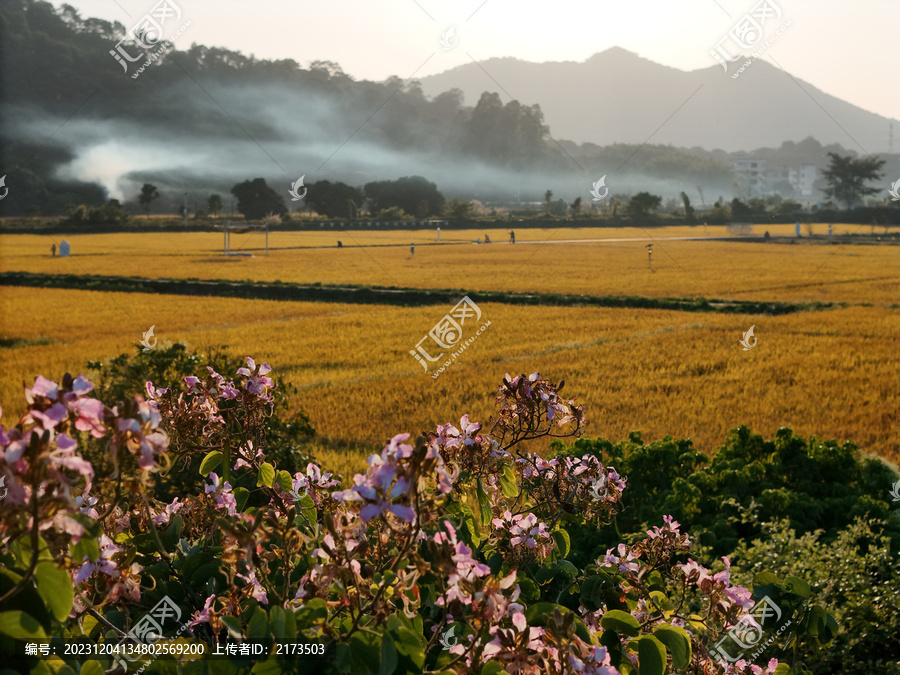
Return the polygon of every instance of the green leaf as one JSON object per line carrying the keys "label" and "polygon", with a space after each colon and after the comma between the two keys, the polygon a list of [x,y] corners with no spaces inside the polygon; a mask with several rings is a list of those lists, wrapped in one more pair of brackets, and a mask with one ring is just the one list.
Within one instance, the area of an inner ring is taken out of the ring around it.
{"label": "green leaf", "polygon": [[779,663],[774,672],[774,675],[790,675],[792,669],[790,665],[786,662],[783,661]]}
{"label": "green leaf", "polygon": [[522,598],[527,605],[537,601],[540,597],[540,590],[536,583],[531,578],[523,576],[518,576],[516,582],[519,586]]}
{"label": "green leaf", "polygon": [[62,622],[67,618],[73,606],[74,590],[71,579],[66,571],[56,567],[55,563],[47,562],[38,563],[35,573],[37,584],[37,591],[56,620]]}
{"label": "green leaf", "polygon": [[502,494],[507,498],[512,499],[516,498],[518,496],[519,492],[516,473],[513,465],[509,464],[504,466],[503,472],[500,477],[500,482]]}
{"label": "green leaf", "polygon": [[477,495],[480,509],[480,520],[482,528],[486,528],[490,527],[492,513],[490,501],[485,491],[482,479],[478,477],[477,484]]}
{"label": "green leaf", "polygon": [[168,526],[164,532],[160,533],[160,539],[162,544],[168,551],[172,551],[176,548],[180,538],[183,527],[183,518],[179,515],[173,515]]}
{"label": "green leaf", "polygon": [[807,633],[813,637],[819,637],[820,633],[826,630],[826,626],[827,614],[821,606],[816,605],[811,608],[808,615],[807,624]]}
{"label": "green leaf", "polygon": [[218,561],[214,561],[205,564],[198,568],[190,578],[191,583],[196,584],[201,584],[212,578],[217,573],[220,568],[221,563]]}
{"label": "green leaf", "polygon": [[37,620],[29,614],[19,610],[0,612],[0,634],[4,634],[16,639],[26,639],[45,638],[47,637],[43,629]]}
{"label": "green leaf", "polygon": [[276,640],[285,640],[285,611],[280,607],[276,605],[269,610],[269,626]]}
{"label": "green leaf", "polygon": [[648,635],[643,635],[637,638],[638,646],[639,667],[641,675],[662,675],[665,673],[667,661],[665,648],[662,642],[654,636]]}
{"label": "green leaf", "polygon": [[80,675],[104,675],[105,671],[99,662],[95,660],[89,660],[83,664],[80,671]]}
{"label": "green leaf", "polygon": [[552,617],[557,609],[563,615],[572,614],[576,635],[589,644],[593,643],[590,632],[579,617],[570,609],[564,606],[549,602],[537,602],[528,607],[525,612],[526,620],[530,625],[539,626],[543,626],[548,617]]}
{"label": "green leaf", "polygon": [[326,601],[321,598],[313,598],[296,611],[295,616],[297,624],[298,630],[300,630],[314,626],[323,622],[327,619],[328,614]]}
{"label": "green leaf", "polygon": [[268,619],[266,613],[261,607],[257,607],[248,624],[247,633],[248,640],[260,640],[268,638]]}
{"label": "green leaf", "polygon": [[380,641],[378,636],[366,633],[360,631],[352,635],[349,640],[350,653],[349,668],[343,672],[356,674],[359,673],[372,673],[374,670],[374,665],[380,662]]}
{"label": "green leaf", "polygon": [[478,546],[481,540],[481,532],[476,523],[474,514],[471,508],[465,504],[460,504],[459,506],[463,521],[469,533],[474,546]]}
{"label": "green leaf", "polygon": [[238,487],[233,489],[232,493],[235,497],[236,503],[236,512],[241,513],[249,497],[250,493],[248,489],[242,487]]}
{"label": "green leaf", "polygon": [[833,615],[827,615],[824,629],[820,631],[819,642],[825,645],[830,644],[837,635],[839,631],[839,626]]}
{"label": "green leaf", "polygon": [[508,671],[506,671],[500,663],[496,661],[491,661],[486,664],[481,670],[481,675],[509,675]]}
{"label": "green leaf", "polygon": [[810,586],[805,580],[792,576],[785,577],[785,585],[791,592],[804,598],[807,598],[810,594]]}
{"label": "green leaf", "polygon": [[77,544],[70,544],[70,555],[73,560],[77,562],[81,562],[86,558],[91,561],[95,561],[99,558],[100,552],[98,541],[92,537],[88,536],[82,536]]}
{"label": "green leaf", "polygon": [[284,470],[279,470],[277,473],[277,481],[282,490],[286,493],[292,492],[293,488],[293,479],[290,473]]}
{"label": "green leaf", "polygon": [[566,530],[560,528],[552,531],[552,536],[559,552],[560,558],[565,558],[568,554],[570,550],[570,537]]}
{"label": "green leaf", "polygon": [[239,639],[242,638],[242,628],[240,620],[236,617],[228,615],[220,617],[222,623],[226,626],[229,636],[235,639]]}
{"label": "green leaf", "polygon": [[601,619],[600,624],[605,630],[609,630],[633,637],[640,633],[640,624],[631,614],[623,611],[613,609],[605,613]]}
{"label": "green leaf", "polygon": [[211,451],[203,459],[200,466],[199,473],[204,476],[208,476],[213,470],[217,468],[222,461],[224,454],[219,451]]}
{"label": "green leaf", "polygon": [[275,478],[275,468],[269,463],[263,463],[260,467],[258,476],[257,485],[258,487],[263,486],[271,488],[273,486]]}
{"label": "green leaf", "polygon": [[[257,662],[250,672],[254,675],[281,675],[284,671],[284,664],[274,658],[270,658],[269,660]],[[210,672],[214,672],[211,669]]]}
{"label": "green leaf", "polygon": [[666,624],[659,624],[654,630],[654,635],[665,645],[672,656],[673,667],[679,670],[686,669],[691,661],[692,651],[691,643],[689,635],[683,628]]}
{"label": "green leaf", "polygon": [[285,624],[284,631],[285,635],[284,639],[290,641],[296,640],[297,634],[296,619],[293,612],[285,612]]}
{"label": "green leaf", "polygon": [[383,638],[381,645],[381,651],[379,675],[392,675],[397,667],[398,663],[398,653],[391,636],[386,634]]}
{"label": "green leaf", "polygon": [[394,641],[394,645],[398,653],[403,656],[412,661],[416,668],[417,672],[421,672],[424,666],[425,660],[425,650],[426,644],[420,626],[417,633],[406,627],[401,627],[396,631],[398,639]]}

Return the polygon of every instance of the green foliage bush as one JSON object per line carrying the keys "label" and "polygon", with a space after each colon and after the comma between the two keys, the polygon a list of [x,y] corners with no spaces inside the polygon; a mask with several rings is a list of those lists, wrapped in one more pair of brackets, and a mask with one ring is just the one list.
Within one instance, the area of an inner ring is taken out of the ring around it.
{"label": "green foliage bush", "polygon": [[[743,425],[731,431],[722,446],[709,458],[694,448],[691,440],[667,437],[646,445],[634,431],[627,440],[616,444],[604,439],[583,437],[566,446],[557,440],[550,448],[557,455],[579,456],[588,452],[627,476],[629,489],[623,498],[623,512],[616,516],[615,525],[624,536],[637,536],[664,514],[671,514],[697,537],[712,558],[730,553],[741,541],[750,542],[763,535],[759,523],[787,517],[793,528],[801,534],[823,529],[825,537],[832,538],[859,517],[871,517],[883,523],[896,548],[900,546],[900,523],[889,519],[892,470],[879,459],[863,457],[853,443],[797,437],[789,428],[779,429],[774,439],[766,440]],[[619,539],[614,526],[572,534],[579,543],[577,553],[583,561],[599,554]]]}
{"label": "green foliage bush", "polygon": [[777,569],[779,573],[811,580],[812,592],[822,604],[829,607],[841,627],[832,650],[809,654],[804,665],[815,673],[837,673],[857,675],[897,675],[900,671],[900,562],[896,554],[896,540],[884,535],[884,524],[876,520],[858,518],[830,541],[822,530],[798,535],[786,519],[763,524],[763,537],[753,544],[742,542],[731,555],[733,577],[742,582],[749,582],[762,568]]}

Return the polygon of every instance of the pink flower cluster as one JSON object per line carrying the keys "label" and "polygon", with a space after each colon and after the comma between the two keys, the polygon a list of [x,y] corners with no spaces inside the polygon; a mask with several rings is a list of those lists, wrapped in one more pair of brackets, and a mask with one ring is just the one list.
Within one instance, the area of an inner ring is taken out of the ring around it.
{"label": "pink flower cluster", "polygon": [[209,476],[211,483],[206,485],[204,489],[205,494],[213,493],[216,500],[216,504],[219,509],[224,509],[229,516],[235,516],[237,505],[236,498],[232,493],[232,487],[229,482],[225,481],[218,476],[215,472],[211,472]]}
{"label": "pink flower cluster", "polygon": [[730,586],[730,560],[722,556],[726,568],[722,571],[711,575],[710,571],[692,559],[685,564],[674,566],[683,572],[687,583],[696,587],[702,595],[707,597],[712,605],[723,618],[726,625],[733,625],[739,616],[759,627],[751,615],[746,613],[754,604],[751,591],[741,586]]}
{"label": "pink flower cluster", "polygon": [[354,486],[346,490],[333,492],[333,498],[342,502],[361,502],[360,516],[365,523],[378,516],[385,516],[389,513],[410,524],[416,520],[416,511],[409,505],[410,497],[410,482],[404,474],[405,462],[413,455],[413,446],[403,442],[409,439],[409,433],[395,435],[379,455],[370,455],[367,461],[370,467],[366,474],[355,474],[354,479]]}
{"label": "pink flower cluster", "polygon": [[502,547],[515,559],[507,562],[512,566],[528,559],[534,559],[543,560],[553,551],[553,542],[546,523],[539,521],[535,513],[519,514],[512,514],[509,510],[505,510],[501,517],[495,518],[491,521]]}
{"label": "pink flower cluster", "polygon": [[557,427],[562,427],[571,422],[577,422],[579,426],[585,422],[584,407],[574,405],[573,401],[566,400],[559,397],[558,393],[564,385],[564,381],[557,388],[541,377],[536,371],[527,377],[523,374],[513,377],[506,373],[504,379],[504,383],[500,386],[497,401],[508,414],[501,416],[501,420],[506,421],[505,427],[510,428],[517,426],[517,421],[521,421],[526,417],[538,423],[546,421]]}
{"label": "pink flower cluster", "polygon": [[622,494],[626,486],[626,482],[613,467],[604,467],[598,458],[590,454],[575,457],[560,455],[547,460],[536,455],[527,454],[516,460],[524,480],[538,501],[557,505],[571,512],[579,511],[586,519],[597,517],[604,519],[610,516],[620,504]]}

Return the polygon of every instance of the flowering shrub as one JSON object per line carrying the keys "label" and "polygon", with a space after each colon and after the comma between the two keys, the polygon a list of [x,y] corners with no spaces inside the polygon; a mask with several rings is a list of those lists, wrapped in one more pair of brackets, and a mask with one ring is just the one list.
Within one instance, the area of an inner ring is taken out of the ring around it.
{"label": "flowering shrub", "polygon": [[[526,441],[580,436],[585,411],[538,374],[505,377],[497,392],[498,414],[483,425],[464,417],[416,438],[401,433],[367,460],[368,469],[343,486],[314,462],[295,474],[278,468],[266,455],[265,420],[273,413],[275,384],[269,365],[248,359],[230,380],[211,367],[206,374],[185,377],[182,387],[158,388],[148,381],[145,394],[109,409],[91,395],[91,382],[66,375],[60,386],[41,377],[25,393],[30,408],[14,428],[0,428],[0,467],[9,490],[2,507],[2,573],[0,577],[0,641],[51,635],[115,640],[165,595],[177,603],[186,619],[183,638],[214,645],[226,639],[315,639],[325,643],[330,658],[320,665],[326,672],[536,674],[788,673],[790,667],[772,658],[743,659],[720,645],[736,629],[766,631],[748,611],[765,595],[791,623],[769,650],[790,648],[794,654],[832,640],[838,627],[822,608],[808,605],[809,587],[801,579],[758,574],[752,590],[731,583],[728,559],[722,571],[712,572],[688,557],[692,540],[670,516],[638,540],[621,543],[581,569],[568,560],[570,541],[565,525],[610,522],[619,510],[628,479],[590,454],[545,459],[524,449]],[[154,476],[198,461],[196,490],[165,503],[153,498]],[[110,474],[101,477],[77,450],[88,435],[105,443]],[[105,656],[62,658],[74,670],[116,667]],[[275,673],[303,666],[270,656]],[[228,669],[246,672],[254,663],[245,658]],[[148,667],[164,669],[166,656]]]}

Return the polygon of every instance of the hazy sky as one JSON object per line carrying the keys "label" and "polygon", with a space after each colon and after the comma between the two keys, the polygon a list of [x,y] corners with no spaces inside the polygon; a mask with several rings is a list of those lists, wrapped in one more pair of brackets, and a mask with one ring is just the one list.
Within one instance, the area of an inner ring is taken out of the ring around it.
{"label": "hazy sky", "polygon": [[[175,43],[182,49],[194,42],[236,50],[262,58],[291,58],[306,66],[313,60],[335,60],[354,78],[380,80],[394,74],[404,79],[436,73],[474,59],[508,56],[534,61],[582,60],[609,47],[620,46],[664,65],[689,70],[716,65],[709,52],[738,19],[754,6],[758,0],[549,0],[323,0],[175,0],[192,24]],[[884,116],[900,119],[900,88],[897,84],[896,31],[900,21],[900,0],[775,0],[791,25],[765,53],[792,74],[829,93]],[[154,6],[157,0],[68,0],[85,17],[94,16],[131,25]],[[453,25],[458,43],[450,50],[441,50],[440,35]]]}
{"label": "hazy sky", "polygon": [[[333,60],[356,79],[382,80],[393,74],[403,78],[433,74],[469,61],[467,53],[477,60],[508,56],[534,61],[581,60],[613,46],[620,46],[659,63],[686,70],[716,65],[708,51],[757,0],[547,0],[262,0],[175,0],[192,24],[176,43],[181,49],[195,42],[234,49],[261,58],[291,58],[306,66],[311,60]],[[897,84],[896,31],[900,21],[900,0],[775,0],[792,25],[767,52],[788,71],[825,91],[873,112],[900,120],[900,88]],[[121,21],[127,28],[154,5],[156,0],[69,0],[83,15]],[[453,49],[442,51],[438,38],[452,25],[459,41]]]}

